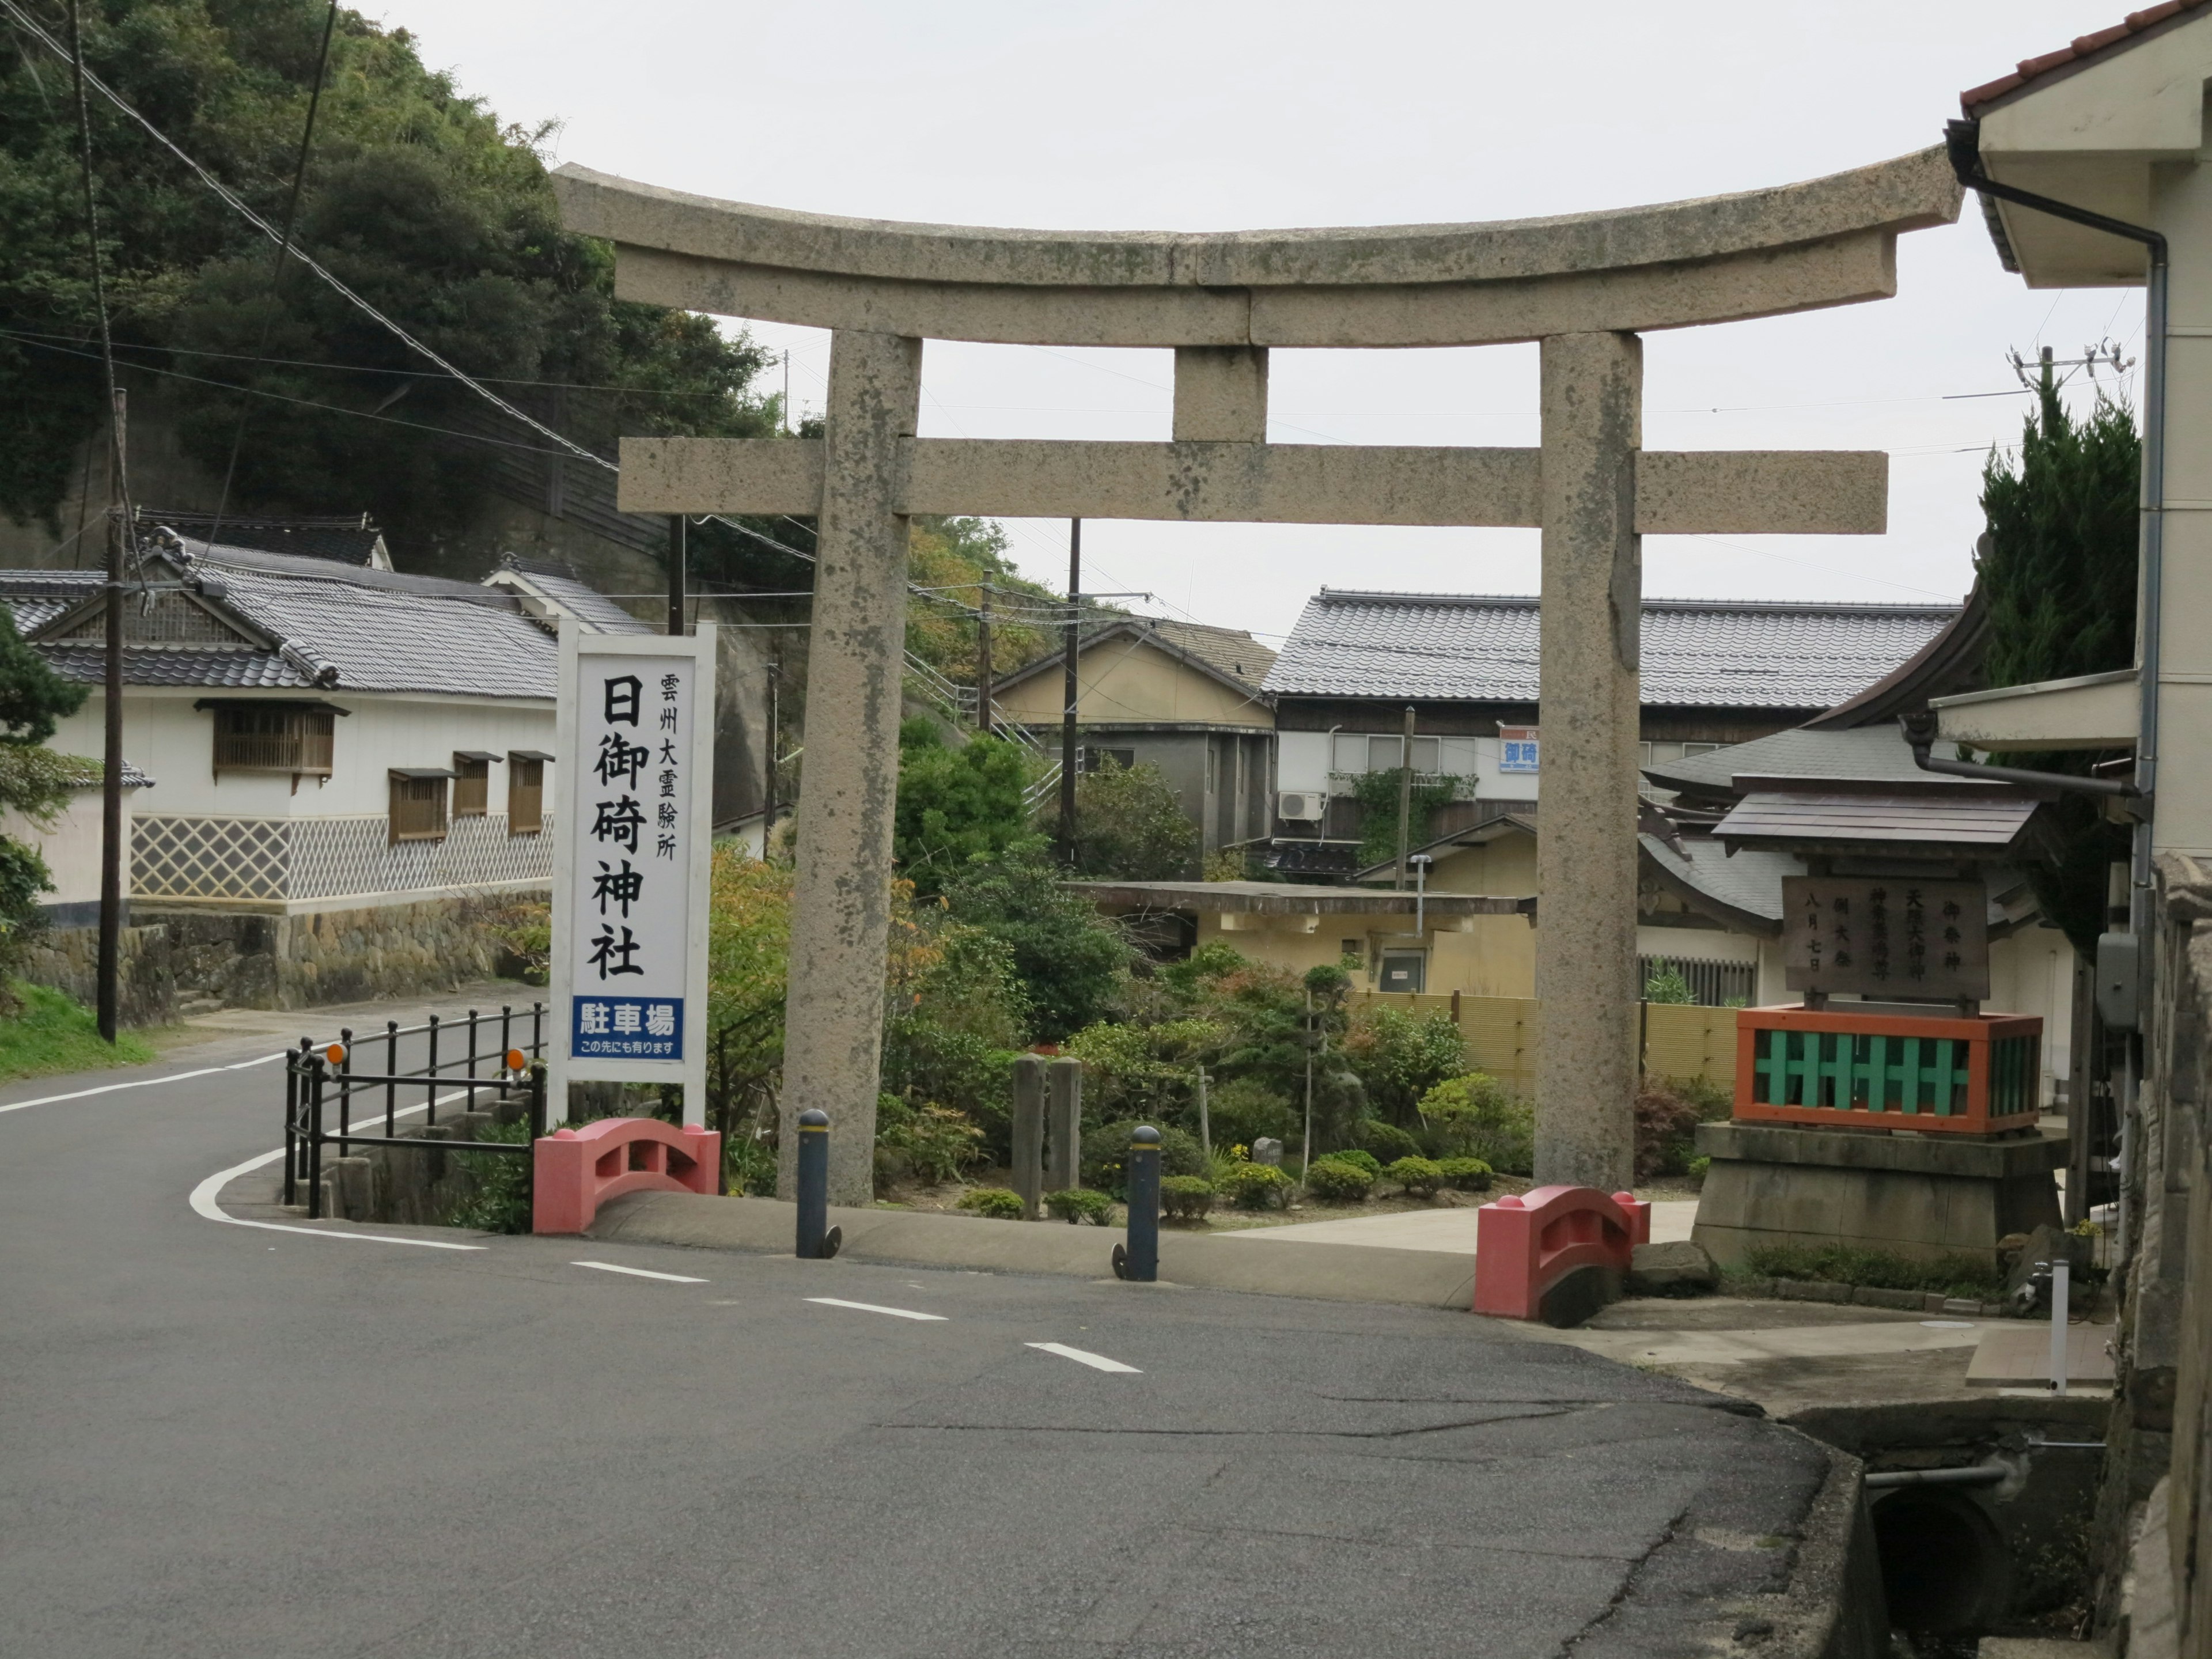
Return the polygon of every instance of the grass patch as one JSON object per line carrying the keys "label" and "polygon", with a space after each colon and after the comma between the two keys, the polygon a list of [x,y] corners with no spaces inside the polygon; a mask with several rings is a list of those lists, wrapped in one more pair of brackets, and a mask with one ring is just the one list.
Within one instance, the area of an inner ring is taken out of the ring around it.
{"label": "grass patch", "polygon": [[100,1039],[95,1013],[58,990],[19,981],[11,988],[21,1004],[15,1015],[0,1018],[0,1081],[147,1062],[157,1058],[155,1048],[138,1034],[123,1030],[112,1047]]}
{"label": "grass patch", "polygon": [[1746,1270],[1753,1276],[1842,1284],[1878,1289],[1942,1293],[1955,1297],[1990,1300],[2002,1292],[2002,1280],[1992,1263],[1973,1255],[1960,1253],[1929,1260],[1910,1258],[1887,1252],[1838,1246],[1755,1246],[1746,1253]]}
{"label": "grass patch", "polygon": [[[495,1233],[529,1233],[532,1221],[532,1156],[463,1152],[450,1155],[467,1177],[471,1191],[448,1208],[445,1224]],[[476,1137],[488,1142],[527,1146],[531,1143],[530,1125],[526,1118],[511,1123],[487,1125]]]}

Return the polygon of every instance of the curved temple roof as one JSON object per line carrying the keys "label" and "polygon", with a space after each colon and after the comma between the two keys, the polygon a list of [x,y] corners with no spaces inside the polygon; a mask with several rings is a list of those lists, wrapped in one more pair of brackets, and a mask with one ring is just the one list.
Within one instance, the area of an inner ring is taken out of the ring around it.
{"label": "curved temple roof", "polygon": [[[686,194],[567,165],[553,179],[568,227],[615,241],[624,252],[617,286],[624,296],[776,320],[943,337],[1154,344],[1469,344],[1583,328],[1664,327],[1879,297],[1893,291],[1895,234],[1954,220],[1961,193],[1940,148],[1808,182],[1650,206],[1510,222],[1218,233],[1079,232],[940,226],[814,215]],[[1575,291],[1564,307],[1544,304],[1527,290],[1563,284]],[[1466,290],[1486,290],[1484,307],[1434,303]]]}

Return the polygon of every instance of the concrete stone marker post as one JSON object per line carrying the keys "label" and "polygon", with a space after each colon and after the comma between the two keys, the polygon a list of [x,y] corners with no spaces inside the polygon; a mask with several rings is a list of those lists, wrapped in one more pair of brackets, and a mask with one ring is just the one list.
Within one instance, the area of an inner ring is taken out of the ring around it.
{"label": "concrete stone marker post", "polygon": [[1042,1153],[1045,1115],[1046,1063],[1042,1056],[1024,1054],[1014,1064],[1011,1133],[1012,1188],[1023,1200],[1027,1219],[1037,1218],[1043,1187]]}
{"label": "concrete stone marker post", "polygon": [[[698,198],[565,165],[552,178],[567,227],[617,244],[617,294],[647,303],[832,330],[831,390],[823,440],[623,439],[618,505],[628,512],[820,514],[821,530],[786,1067],[786,1111],[818,1104],[839,1118],[835,1194],[861,1202],[868,1188],[902,644],[903,514],[1528,527],[1544,530],[1544,890],[1538,925],[1539,992],[1547,1000],[1538,1115],[1539,1179],[1613,1189],[1626,1181],[1632,1137],[1638,534],[1879,534],[1887,528],[1887,456],[1865,453],[1649,453],[1638,447],[1638,334],[1885,298],[1895,291],[1898,235],[1955,220],[1962,191],[1941,148],[1818,179],[1698,200],[1502,223],[1205,234],[998,230],[836,218]],[[1270,349],[1462,346],[1542,341],[1545,415],[1541,449],[1277,444],[1266,436]],[[915,438],[918,337],[1005,343],[1173,348],[1175,407],[1169,443]],[[1080,1178],[1056,1115],[1051,1187]]]}
{"label": "concrete stone marker post", "polygon": [[1048,1068],[1049,1162],[1046,1190],[1055,1192],[1081,1186],[1081,1115],[1083,1070],[1081,1061],[1064,1057],[1053,1060]]}
{"label": "concrete stone marker post", "polygon": [[1641,341],[1631,334],[1593,333],[1547,337],[1540,346],[1543,517],[1539,714],[1544,763],[1537,994],[1544,1012],[1539,1062],[1534,1177],[1538,1184],[1625,1190],[1632,1180],[1632,1106],[1638,1084],[1636,1045],[1640,604],[1640,538],[1635,529],[1637,456],[1640,447]]}
{"label": "concrete stone marker post", "polygon": [[914,338],[840,329],[832,335],[806,712],[803,800],[797,815],[796,875],[789,951],[779,1193],[792,1195],[800,1114],[820,1109],[841,1126],[830,1154],[830,1201],[860,1206],[872,1201],[876,1103],[880,1079],[881,991],[888,935],[891,846],[898,769],[909,517],[902,509],[907,449],[917,424],[922,345]]}

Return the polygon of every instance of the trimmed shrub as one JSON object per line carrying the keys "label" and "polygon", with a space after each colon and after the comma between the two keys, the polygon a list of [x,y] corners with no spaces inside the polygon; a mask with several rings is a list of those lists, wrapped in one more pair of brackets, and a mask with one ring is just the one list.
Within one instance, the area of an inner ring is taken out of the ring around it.
{"label": "trimmed shrub", "polygon": [[1332,1157],[1316,1160],[1306,1174],[1306,1184],[1310,1192],[1316,1197],[1330,1202],[1352,1203],[1366,1199],[1376,1177],[1366,1170]]}
{"label": "trimmed shrub", "polygon": [[1660,1176],[1683,1174],[1694,1151],[1694,1132],[1701,1118],[1698,1107],[1666,1084],[1656,1079],[1646,1079],[1634,1102],[1634,1176],[1640,1182]]}
{"label": "trimmed shrub", "polygon": [[1025,1207],[1020,1195],[1007,1188],[977,1187],[965,1191],[957,1201],[957,1208],[988,1218],[1019,1221],[1025,1218]]}
{"label": "trimmed shrub", "polygon": [[1370,1118],[1361,1120],[1356,1126],[1352,1138],[1357,1147],[1373,1155],[1381,1162],[1420,1156],[1423,1148],[1407,1132],[1383,1121]]}
{"label": "trimmed shrub", "polygon": [[1416,1156],[1399,1158],[1386,1168],[1384,1176],[1398,1184],[1407,1194],[1423,1198],[1433,1198],[1444,1180],[1443,1168],[1434,1161]]}
{"label": "trimmed shrub", "polygon": [[1042,1202],[1048,1213],[1073,1225],[1086,1222],[1101,1226],[1110,1224],[1114,1201],[1107,1193],[1079,1188],[1053,1191],[1044,1194]]}
{"label": "trimmed shrub", "polygon": [[1194,1222],[1202,1219],[1211,1209],[1215,1194],[1213,1184],[1205,1178],[1194,1176],[1164,1176],[1161,1182],[1161,1201],[1163,1210],[1168,1218],[1180,1221]]}
{"label": "trimmed shrub", "polygon": [[1437,1166],[1444,1184],[1457,1190],[1477,1192],[1487,1191],[1491,1188],[1494,1173],[1488,1164],[1479,1158],[1469,1157],[1460,1157],[1438,1160]]}
{"label": "trimmed shrub", "polygon": [[1496,1170],[1522,1176],[1533,1173],[1534,1109],[1530,1103],[1510,1096],[1495,1079],[1482,1073],[1472,1073],[1436,1085],[1422,1100],[1419,1109],[1440,1141],[1440,1150],[1480,1158]]}
{"label": "trimmed shrub", "polygon": [[1382,1162],[1368,1151],[1355,1148],[1323,1154],[1316,1162],[1333,1161],[1360,1169],[1371,1177],[1379,1177],[1382,1169]]}
{"label": "trimmed shrub", "polygon": [[1216,1146],[1249,1145],[1261,1137],[1288,1139],[1296,1133],[1298,1118],[1290,1102],[1255,1079],[1239,1078],[1215,1085],[1210,1091],[1208,1113],[1212,1143]]}
{"label": "trimmed shrub", "polygon": [[[1081,1150],[1081,1173],[1086,1185],[1101,1191],[1120,1194],[1126,1187],[1126,1161],[1138,1120],[1121,1120],[1095,1127],[1083,1134]],[[1161,1171],[1163,1176],[1206,1176],[1210,1167],[1194,1135],[1181,1128],[1155,1123],[1161,1135]]]}
{"label": "trimmed shrub", "polygon": [[1285,1202],[1293,1185],[1287,1175],[1278,1166],[1249,1163],[1238,1164],[1230,1170],[1222,1186],[1225,1194],[1239,1209],[1259,1210],[1278,1206]]}

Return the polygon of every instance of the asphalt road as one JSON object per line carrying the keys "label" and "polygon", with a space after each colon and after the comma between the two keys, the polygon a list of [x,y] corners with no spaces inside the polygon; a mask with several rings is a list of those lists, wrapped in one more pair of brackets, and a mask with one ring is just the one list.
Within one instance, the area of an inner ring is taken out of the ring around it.
{"label": "asphalt road", "polygon": [[[168,1656],[703,1656],[1257,1655],[1650,1655],[1711,1650],[1781,1589],[1825,1461],[1811,1443],[1717,1397],[1463,1315],[1190,1291],[462,1234],[469,1252],[220,1224],[189,1206],[194,1187],[275,1145],[281,1076],[268,1064],[8,1110],[10,1103],[131,1079],[123,1072],[0,1090],[0,1650],[15,1659]],[[191,1051],[148,1071],[159,1076],[249,1059],[266,1044]],[[231,1183],[230,1212],[261,1218],[273,1166]]]}

